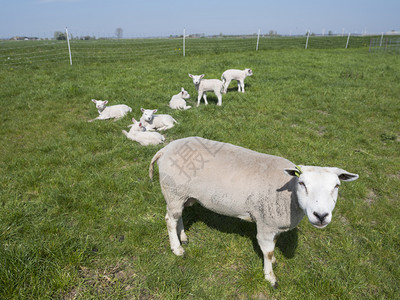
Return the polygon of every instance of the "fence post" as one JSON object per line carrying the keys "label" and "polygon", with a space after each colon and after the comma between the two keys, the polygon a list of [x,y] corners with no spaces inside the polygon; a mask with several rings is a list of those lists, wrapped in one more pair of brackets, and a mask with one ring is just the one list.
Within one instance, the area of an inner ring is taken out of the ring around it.
{"label": "fence post", "polygon": [[349,32],[346,44],[346,50],[348,47],[349,41],[351,33]]}
{"label": "fence post", "polygon": [[259,42],[260,32],[260,28],[258,31],[257,43],[256,47],[256,51],[258,51]]}
{"label": "fence post", "polygon": [[305,48],[306,50],[308,47],[309,35],[310,35],[309,31],[307,31],[307,36]]}
{"label": "fence post", "polygon": [[185,38],[186,36],[185,31],[185,27],[183,30],[183,55],[185,58]]}
{"label": "fence post", "polygon": [[384,34],[382,31],[380,43],[380,47],[382,47],[383,36]]}
{"label": "fence post", "polygon": [[68,48],[69,52],[70,64],[72,67],[72,58],[70,46],[69,37],[68,31],[66,26],[65,31],[66,29],[66,33]]}

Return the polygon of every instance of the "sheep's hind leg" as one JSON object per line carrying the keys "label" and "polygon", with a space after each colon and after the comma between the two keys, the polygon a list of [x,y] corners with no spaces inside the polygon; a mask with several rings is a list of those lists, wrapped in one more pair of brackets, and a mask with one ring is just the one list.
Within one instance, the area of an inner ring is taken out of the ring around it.
{"label": "sheep's hind leg", "polygon": [[183,256],[185,252],[182,246],[181,245],[178,235],[178,230],[177,226],[180,218],[181,220],[181,216],[177,217],[167,209],[167,213],[165,217],[165,218],[167,225],[168,232],[170,244],[171,249],[174,254],[178,256]]}
{"label": "sheep's hind leg", "polygon": [[220,92],[216,91],[215,93],[217,97],[218,100],[217,105],[220,106],[222,105],[222,96]]}
{"label": "sheep's hind leg", "polygon": [[182,244],[188,244],[188,239],[186,234],[185,234],[183,222],[182,217],[180,217],[177,224],[177,230],[180,240]]}

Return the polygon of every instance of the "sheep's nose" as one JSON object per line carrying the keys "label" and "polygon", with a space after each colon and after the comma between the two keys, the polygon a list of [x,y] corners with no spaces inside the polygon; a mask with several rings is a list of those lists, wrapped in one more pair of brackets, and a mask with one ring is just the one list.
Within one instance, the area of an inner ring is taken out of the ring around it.
{"label": "sheep's nose", "polygon": [[322,214],[316,213],[318,212],[313,212],[313,215],[317,217],[322,224],[323,222],[328,215],[329,215],[328,213]]}

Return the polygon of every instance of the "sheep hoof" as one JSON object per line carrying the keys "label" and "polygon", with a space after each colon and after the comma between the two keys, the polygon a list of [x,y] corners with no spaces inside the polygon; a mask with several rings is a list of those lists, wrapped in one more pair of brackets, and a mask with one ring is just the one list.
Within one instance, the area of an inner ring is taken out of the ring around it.
{"label": "sheep hoof", "polygon": [[177,248],[172,250],[175,255],[180,256],[184,256],[185,254],[185,252],[182,246],[180,246]]}

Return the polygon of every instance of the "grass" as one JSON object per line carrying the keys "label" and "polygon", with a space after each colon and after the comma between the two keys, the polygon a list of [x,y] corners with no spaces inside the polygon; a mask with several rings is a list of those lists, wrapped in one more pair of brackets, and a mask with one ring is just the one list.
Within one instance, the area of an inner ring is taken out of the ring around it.
{"label": "grass", "polygon": [[[356,49],[314,50],[295,49],[225,53],[188,54],[185,58],[172,54],[131,57],[129,61],[91,62],[70,66],[65,62],[42,65],[35,63],[1,67],[0,182],[0,297],[4,299],[46,298],[147,299],[301,299],[305,298],[394,299],[399,293],[399,221],[400,163],[399,154],[400,114],[399,95],[400,63],[398,55],[370,55],[367,48]],[[283,235],[277,244],[275,273],[280,283],[279,290],[273,290],[263,278],[261,254],[255,239],[255,225],[215,214],[196,205],[184,211],[184,221],[190,241],[185,259],[176,257],[170,252],[165,220],[165,204],[157,179],[153,183],[148,180],[148,166],[152,157],[162,146],[143,147],[127,139],[121,132],[130,122],[130,117],[139,118],[141,108],[158,108],[160,113],[170,113],[180,123],[165,133],[167,141],[194,135],[231,143],[262,152],[286,157],[297,164],[336,166],[361,175],[358,181],[342,185],[332,223],[325,230],[316,230],[305,218],[296,229]],[[216,97],[209,95],[210,105],[183,111],[171,111],[168,106],[169,98],[183,87],[191,93],[190,105],[195,104],[196,93],[188,74],[206,74],[206,78],[219,78],[224,69],[252,67],[255,75],[246,79],[246,94],[238,94],[234,84],[223,98],[223,107],[216,107]],[[98,115],[91,98],[110,100],[110,104],[125,103],[134,108],[130,116],[119,121],[86,122]]]}

